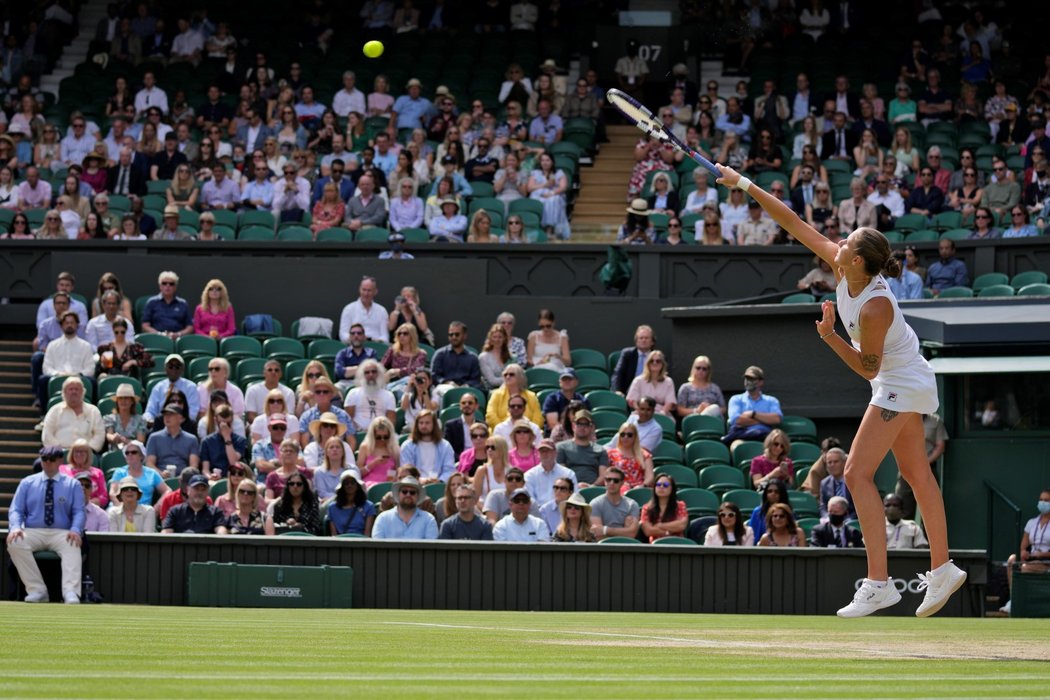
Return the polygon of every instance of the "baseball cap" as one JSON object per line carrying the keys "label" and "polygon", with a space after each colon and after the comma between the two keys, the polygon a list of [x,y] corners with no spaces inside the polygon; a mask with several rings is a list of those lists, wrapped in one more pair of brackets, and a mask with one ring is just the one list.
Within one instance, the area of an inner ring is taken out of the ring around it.
{"label": "baseball cap", "polygon": [[531,496],[527,489],[523,488],[518,488],[513,491],[510,496],[508,500],[512,502],[520,498],[524,497],[526,501],[531,501]]}
{"label": "baseball cap", "polygon": [[181,355],[176,353],[172,353],[167,356],[164,364],[166,365],[172,362],[177,362],[181,365],[185,366],[185,361]]}
{"label": "baseball cap", "polygon": [[269,418],[268,424],[273,425],[278,424],[287,425],[287,419],[285,414],[281,413],[273,413]]}
{"label": "baseball cap", "polygon": [[576,374],[573,368],[569,367],[562,370],[559,375],[559,379],[568,378],[576,378]]}
{"label": "baseball cap", "polygon": [[48,460],[63,459],[65,455],[65,452],[63,448],[59,446],[45,446],[40,449],[39,454],[41,460]]}
{"label": "baseball cap", "polygon": [[556,449],[554,441],[549,438],[543,438],[537,446],[537,449],[548,449],[552,450]]}
{"label": "baseball cap", "polygon": [[191,488],[200,485],[208,486],[209,483],[207,477],[202,474],[199,474],[192,477],[191,478],[187,486]]}

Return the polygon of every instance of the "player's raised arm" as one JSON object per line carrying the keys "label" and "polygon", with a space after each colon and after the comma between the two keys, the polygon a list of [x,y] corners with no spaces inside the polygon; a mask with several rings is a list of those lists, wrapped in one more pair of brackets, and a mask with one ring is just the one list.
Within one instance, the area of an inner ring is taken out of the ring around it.
{"label": "player's raised arm", "polygon": [[827,239],[804,221],[784,203],[755,184],[744,178],[732,168],[720,164],[716,166],[722,174],[716,181],[729,187],[738,187],[741,180],[746,180],[744,191],[752,196],[773,219],[778,224],[794,237],[798,242],[804,245],[829,264],[834,269],[838,269],[835,261],[838,251],[838,246]]}

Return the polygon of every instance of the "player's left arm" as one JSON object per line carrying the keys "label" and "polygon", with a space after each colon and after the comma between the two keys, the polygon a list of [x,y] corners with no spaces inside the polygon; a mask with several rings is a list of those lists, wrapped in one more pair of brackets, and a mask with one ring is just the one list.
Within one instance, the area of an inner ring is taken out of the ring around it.
{"label": "player's left arm", "polygon": [[832,302],[827,301],[823,303],[824,318],[817,322],[818,331],[822,338],[849,368],[870,382],[879,373],[883,357],[885,337],[893,318],[893,308],[891,302],[883,297],[875,297],[864,304],[860,313],[861,347],[859,351],[834,331],[835,312]]}

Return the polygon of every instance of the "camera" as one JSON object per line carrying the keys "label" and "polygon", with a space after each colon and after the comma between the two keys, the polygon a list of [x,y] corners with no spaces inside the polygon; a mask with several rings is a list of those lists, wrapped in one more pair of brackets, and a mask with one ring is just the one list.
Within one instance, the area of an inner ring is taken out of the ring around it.
{"label": "camera", "polygon": [[395,304],[397,305],[401,305],[405,304],[406,300],[404,296],[399,295],[395,297]]}

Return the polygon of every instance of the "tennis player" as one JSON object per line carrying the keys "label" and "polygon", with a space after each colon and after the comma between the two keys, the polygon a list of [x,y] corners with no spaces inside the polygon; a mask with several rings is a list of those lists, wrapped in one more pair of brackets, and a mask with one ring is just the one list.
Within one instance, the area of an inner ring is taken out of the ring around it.
{"label": "tennis player", "polygon": [[718,182],[750,194],[779,225],[836,270],[836,300],[851,342],[840,337],[835,330],[835,304],[826,300],[822,305],[823,318],[815,323],[820,338],[849,368],[872,383],[872,399],[864,414],[846,463],[845,479],[853,498],[864,536],[867,553],[867,576],[849,604],[837,611],[840,617],[861,617],[896,604],[902,598],[888,575],[884,511],[873,476],[888,450],[892,450],[902,475],[911,485],[922,513],[930,545],[931,570],[918,576],[925,596],[915,615],[925,617],[936,613],[963,584],[967,574],[950,561],[943,500],[926,458],[922,415],[935,413],[939,403],[933,370],[919,352],[918,338],[905,321],[883,275],[898,276],[900,263],[892,257],[888,238],[872,228],[860,227],[838,244],[830,242],[776,198],[730,168],[718,165],[721,175]]}

